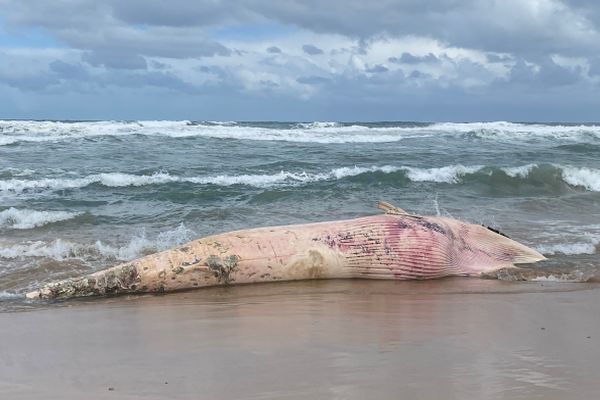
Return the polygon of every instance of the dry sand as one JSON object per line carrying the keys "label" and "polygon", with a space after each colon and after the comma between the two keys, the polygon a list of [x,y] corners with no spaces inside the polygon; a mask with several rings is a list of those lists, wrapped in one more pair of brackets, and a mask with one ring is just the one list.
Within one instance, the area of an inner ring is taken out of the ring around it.
{"label": "dry sand", "polygon": [[596,399],[600,390],[600,292],[598,284],[531,283],[468,279],[446,279],[426,282],[318,281],[206,289],[160,296],[137,296],[58,303],[32,311],[0,313],[0,399],[433,399]]}

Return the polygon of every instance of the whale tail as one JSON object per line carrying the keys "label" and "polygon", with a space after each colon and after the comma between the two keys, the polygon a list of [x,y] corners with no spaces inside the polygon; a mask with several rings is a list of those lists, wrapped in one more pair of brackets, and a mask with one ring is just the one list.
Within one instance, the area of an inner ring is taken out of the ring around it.
{"label": "whale tail", "polygon": [[126,293],[133,293],[145,289],[140,287],[141,280],[136,266],[132,263],[125,263],[81,277],[68,279],[56,282],[50,283],[32,292],[26,293],[26,298],[31,299],[47,299],[62,298],[83,297],[99,295]]}

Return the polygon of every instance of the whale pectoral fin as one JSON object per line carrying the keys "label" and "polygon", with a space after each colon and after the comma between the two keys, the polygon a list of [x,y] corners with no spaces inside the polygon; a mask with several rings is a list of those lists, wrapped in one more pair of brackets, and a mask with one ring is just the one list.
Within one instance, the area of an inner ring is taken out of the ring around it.
{"label": "whale pectoral fin", "polygon": [[404,210],[389,203],[384,201],[379,201],[377,207],[385,212],[385,214],[400,215],[410,215],[409,213]]}

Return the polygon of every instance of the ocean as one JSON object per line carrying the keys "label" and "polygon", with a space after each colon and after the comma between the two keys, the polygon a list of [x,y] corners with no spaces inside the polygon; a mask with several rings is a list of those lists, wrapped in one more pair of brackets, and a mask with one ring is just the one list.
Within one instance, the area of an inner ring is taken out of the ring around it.
{"label": "ocean", "polygon": [[236,229],[349,218],[378,213],[376,201],[385,200],[414,213],[447,216],[489,226],[544,253],[550,260],[540,263],[532,274],[502,274],[499,279],[588,281],[600,278],[600,124],[530,124],[503,122],[444,123],[378,122],[368,123],[308,122],[124,121],[41,121],[1,120],[0,125],[0,300],[9,302],[42,283],[95,271],[203,236]]}

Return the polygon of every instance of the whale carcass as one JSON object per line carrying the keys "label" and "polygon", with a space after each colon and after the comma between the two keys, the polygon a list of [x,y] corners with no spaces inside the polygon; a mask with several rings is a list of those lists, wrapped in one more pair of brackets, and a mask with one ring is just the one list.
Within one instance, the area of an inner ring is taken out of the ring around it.
{"label": "whale carcass", "polygon": [[241,230],[202,238],[169,250],[150,255],[78,278],[74,278],[48,284],[27,294],[28,298],[50,299],[126,293],[163,292],[210,286],[311,279],[344,278],[393,279],[399,280],[440,278],[447,276],[474,276],[523,263],[531,263],[545,259],[543,255],[489,228],[445,217],[412,215],[385,202],[379,202],[383,214],[347,220]]}

